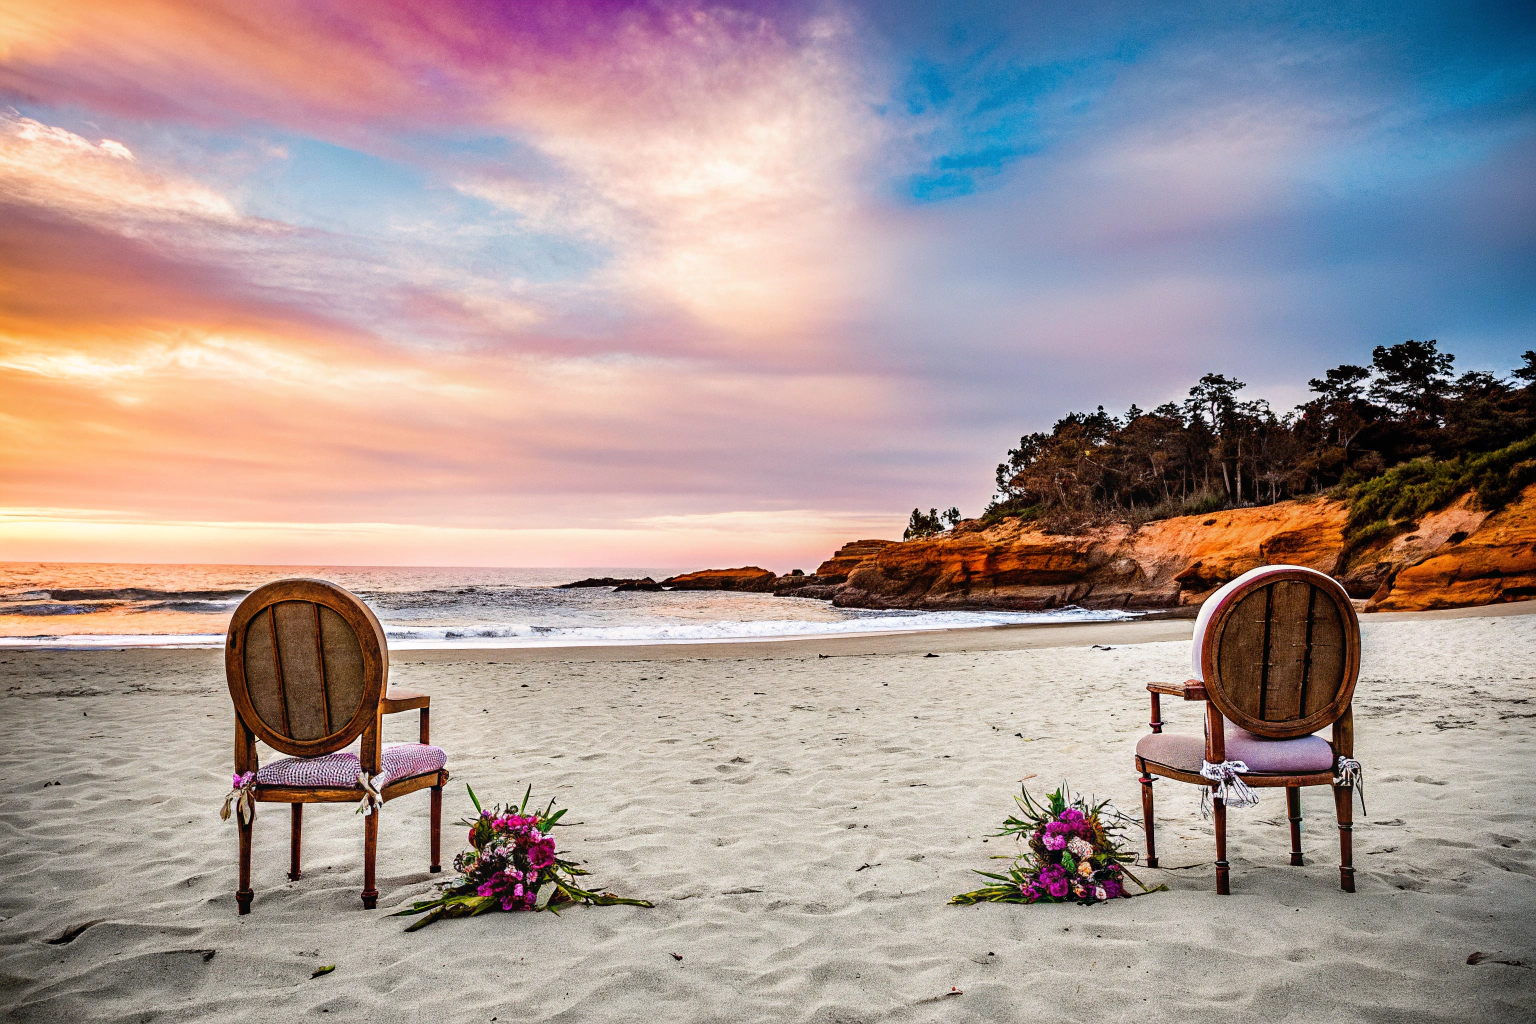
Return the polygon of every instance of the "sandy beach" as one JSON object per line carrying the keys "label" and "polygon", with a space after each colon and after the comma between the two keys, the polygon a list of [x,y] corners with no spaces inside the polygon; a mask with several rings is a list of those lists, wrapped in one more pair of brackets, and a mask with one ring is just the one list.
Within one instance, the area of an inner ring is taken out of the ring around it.
{"label": "sandy beach", "polygon": [[[1212,841],[1193,787],[1158,783],[1161,869],[1142,876],[1172,891],[1095,907],[946,906],[1004,846],[987,840],[1024,780],[1038,793],[1064,779],[1140,817],[1131,749],[1146,729],[1145,681],[1186,677],[1191,622],[1175,620],[744,644],[396,653],[390,681],[433,694],[434,739],[450,752],[445,820],[469,811],[465,781],[484,798],[557,797],[577,824],[559,835],[603,885],[657,904],[441,922],[409,936],[388,912],[430,892],[425,793],[388,804],[380,836],[380,911],[361,909],[361,820],[346,806],[315,807],[306,817],[305,877],[287,881],[287,811],[263,804],[256,828],[254,913],[235,915],[236,830],[216,814],[230,777],[233,717],[218,650],[0,651],[0,1008],[14,1021],[542,1020],[817,1021],[1525,1021],[1536,1015],[1536,618],[1528,604],[1475,613],[1367,616],[1355,718],[1369,813],[1356,815],[1357,894],[1340,893],[1330,794],[1304,792],[1306,867],[1289,867],[1282,797],[1266,790],[1258,807],[1232,815],[1233,897],[1215,896]],[[1171,729],[1199,729],[1195,706],[1164,706]],[[413,739],[414,714],[392,719],[390,740]],[[444,826],[445,862],[463,839],[457,826]]]}

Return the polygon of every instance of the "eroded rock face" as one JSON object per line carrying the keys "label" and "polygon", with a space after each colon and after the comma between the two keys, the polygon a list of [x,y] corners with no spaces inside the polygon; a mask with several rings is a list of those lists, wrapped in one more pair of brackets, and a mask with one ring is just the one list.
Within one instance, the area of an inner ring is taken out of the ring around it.
{"label": "eroded rock face", "polygon": [[[1536,483],[1524,489],[1518,500],[1482,520],[1464,537],[1458,537],[1459,530],[1451,532],[1436,553],[1399,570],[1382,593],[1367,605],[1369,610],[1412,611],[1536,599]],[[1428,518],[1416,532],[1422,534]]]}
{"label": "eroded rock face", "polygon": [[1503,510],[1492,515],[1476,508],[1471,494],[1420,521],[1413,530],[1346,555],[1344,537],[1348,508],[1344,503],[1320,498],[1157,521],[1134,530],[1117,524],[1072,535],[1049,535],[1013,520],[987,529],[958,530],[933,539],[883,545],[852,568],[846,583],[831,590],[834,604],[853,607],[937,609],[954,608],[1048,609],[1073,604],[1091,608],[1150,609],[1195,608],[1218,587],[1250,569],[1267,564],[1295,564],[1333,574],[1356,599],[1370,598],[1366,610],[1421,610],[1536,598],[1536,488],[1535,484]]}
{"label": "eroded rock face", "polygon": [[761,592],[772,592],[777,576],[771,571],[755,566],[749,566],[733,569],[714,569],[682,574],[662,581],[660,586],[683,590],[719,590]]}
{"label": "eroded rock face", "polygon": [[897,542],[877,539],[868,539],[848,542],[820,565],[814,574],[798,576],[779,576],[772,589],[776,595],[821,599],[832,599],[853,568],[882,549]]}
{"label": "eroded rock face", "polygon": [[858,564],[833,600],[843,606],[893,608],[945,608],[974,607],[1037,610],[1075,604],[1093,608],[1154,609],[1198,605],[1212,590],[1250,568],[1279,561],[1333,572],[1342,549],[1346,506],[1322,499],[1163,520],[1135,530],[1119,524],[1074,535],[1050,535],[1015,520],[979,531],[959,531],[942,537],[885,546]]}
{"label": "eroded rock face", "polygon": [[821,584],[841,583],[846,581],[850,572],[861,562],[885,548],[897,542],[877,539],[867,539],[854,541],[844,545],[818,567],[815,574]]}
{"label": "eroded rock face", "polygon": [[1426,516],[1413,530],[1373,544],[1351,554],[1346,567],[1337,575],[1351,596],[1357,598],[1384,597],[1392,588],[1393,581],[1401,571],[1437,554],[1443,548],[1460,542],[1477,531],[1490,514],[1474,508],[1474,495],[1468,493],[1446,508]]}

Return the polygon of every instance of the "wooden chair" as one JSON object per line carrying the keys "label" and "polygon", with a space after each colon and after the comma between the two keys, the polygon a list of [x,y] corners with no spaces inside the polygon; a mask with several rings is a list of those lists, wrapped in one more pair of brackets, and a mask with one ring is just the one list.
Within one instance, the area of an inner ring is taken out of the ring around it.
{"label": "wooden chair", "polygon": [[[1267,566],[1248,572],[1223,587],[1204,604],[1196,625],[1193,656],[1195,678],[1181,684],[1149,683],[1152,733],[1137,743],[1135,764],[1141,780],[1148,866],[1157,867],[1153,805],[1154,775],[1208,787],[1214,814],[1217,892],[1230,894],[1229,865],[1226,856],[1227,804],[1257,799],[1245,787],[1285,787],[1293,865],[1302,865],[1300,786],[1333,786],[1341,849],[1340,888],[1353,893],[1351,796],[1360,783],[1359,764],[1353,758],[1352,698],[1359,671],[1359,621],[1344,589],[1328,575],[1296,566]],[[1205,737],[1162,732],[1160,695],[1205,702]],[[1313,733],[1331,726],[1331,741]]]}
{"label": "wooden chair", "polygon": [[[424,788],[431,788],[430,872],[440,872],[441,787],[449,779],[444,751],[429,744],[429,696],[387,687],[388,653],[385,635],[375,616],[361,600],[335,584],[313,579],[289,579],[266,584],[249,594],[234,613],[226,638],[226,676],[235,709],[235,787],[224,807],[226,818],[233,804],[239,830],[238,914],[248,914],[253,897],[250,868],[255,802],[275,802],[291,804],[291,850],[289,879],[299,880],[302,816],[304,803],[361,803],[364,816],[364,908],[376,908],[375,865],[380,806],[393,798]],[[420,710],[420,743],[381,747],[382,715],[416,709]],[[258,763],[256,739],[289,756],[263,766]],[[360,754],[343,750],[360,737]]]}

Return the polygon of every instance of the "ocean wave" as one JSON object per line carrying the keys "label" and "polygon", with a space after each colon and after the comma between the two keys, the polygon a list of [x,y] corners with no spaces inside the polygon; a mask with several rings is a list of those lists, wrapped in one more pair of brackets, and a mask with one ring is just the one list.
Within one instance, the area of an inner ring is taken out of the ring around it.
{"label": "ocean wave", "polygon": [[232,612],[239,602],[235,600],[170,600],[133,602],[124,600],[68,601],[43,599],[24,601],[0,601],[0,615],[33,616],[81,615],[123,610],[134,613],[162,611],[202,614],[223,614]]}
{"label": "ocean wave", "polygon": [[52,589],[42,592],[49,599],[56,601],[106,601],[111,600],[132,602],[165,600],[188,601],[240,601],[251,591],[244,589],[194,590],[169,590],[149,588],[129,587],[104,589]]}
{"label": "ocean wave", "polygon": [[[704,622],[657,622],[640,625],[587,626],[551,626],[511,623],[441,626],[384,626],[392,650],[702,643],[748,641],[897,632],[933,631],[1011,625],[1134,619],[1135,613],[1067,608],[1042,612],[892,611],[848,610],[852,617],[834,622],[791,619],[723,620]],[[0,638],[0,647],[222,647],[223,634],[152,634],[60,635]]]}
{"label": "ocean wave", "polygon": [[24,603],[0,602],[0,615],[37,616],[76,615],[92,614],[121,607],[122,602],[83,603],[68,603],[48,601],[33,601]]}

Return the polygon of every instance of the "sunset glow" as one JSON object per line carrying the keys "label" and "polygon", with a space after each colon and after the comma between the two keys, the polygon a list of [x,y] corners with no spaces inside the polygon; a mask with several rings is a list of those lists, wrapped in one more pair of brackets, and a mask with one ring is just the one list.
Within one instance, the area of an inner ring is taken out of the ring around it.
{"label": "sunset glow", "polygon": [[1234,374],[1280,407],[1303,399],[1294,382],[1408,337],[1438,337],[1459,354],[1458,369],[1508,370],[1536,328],[1536,70],[1528,15],[1456,7],[1302,19],[1281,34],[1271,15],[1233,8],[1196,23],[1131,7],[1069,17],[1010,4],[942,15],[921,4],[459,3],[6,2],[0,17],[0,560],[516,565],[760,565],[810,568],[846,539],[898,535],[913,505],[981,510],[996,461],[1018,436],[1088,403],[1164,403],[1206,370]]}

